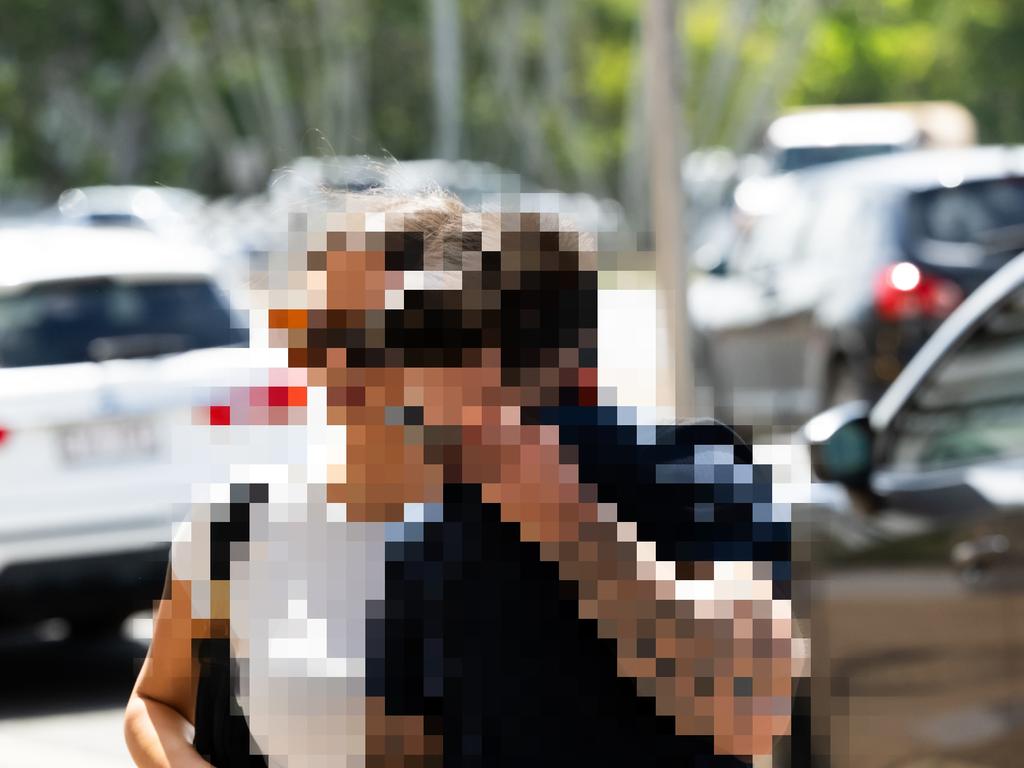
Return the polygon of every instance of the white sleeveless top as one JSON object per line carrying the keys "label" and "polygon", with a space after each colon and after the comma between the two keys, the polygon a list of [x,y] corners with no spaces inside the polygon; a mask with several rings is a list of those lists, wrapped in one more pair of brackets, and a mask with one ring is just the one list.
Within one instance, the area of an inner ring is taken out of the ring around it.
{"label": "white sleeveless top", "polygon": [[[246,554],[245,543],[233,545],[230,578],[230,642],[233,656],[239,663],[239,700],[254,739],[272,766],[300,767],[362,765],[365,748],[365,678],[367,606],[384,599],[384,548],[386,535],[397,533],[393,524],[345,522],[345,505],[324,502],[327,467],[344,463],[345,427],[326,426],[325,389],[308,389],[307,425],[233,426],[216,428],[218,463],[228,481],[195,483],[189,519],[178,528],[172,543],[172,576],[192,582],[192,617],[210,618],[209,550],[211,517],[218,520],[229,499],[231,484],[259,483],[269,485],[269,504],[250,503],[250,534]],[[250,461],[237,463],[241,455]]]}

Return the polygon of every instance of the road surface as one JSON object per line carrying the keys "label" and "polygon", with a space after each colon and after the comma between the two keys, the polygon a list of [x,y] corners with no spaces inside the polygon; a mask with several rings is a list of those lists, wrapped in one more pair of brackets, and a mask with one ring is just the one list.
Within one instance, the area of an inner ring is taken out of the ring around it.
{"label": "road surface", "polygon": [[125,635],[88,641],[60,640],[42,640],[32,632],[0,635],[0,651],[4,672],[0,677],[0,768],[129,768],[132,764],[122,737],[122,714],[138,666],[146,651],[147,629],[144,622],[129,622]]}

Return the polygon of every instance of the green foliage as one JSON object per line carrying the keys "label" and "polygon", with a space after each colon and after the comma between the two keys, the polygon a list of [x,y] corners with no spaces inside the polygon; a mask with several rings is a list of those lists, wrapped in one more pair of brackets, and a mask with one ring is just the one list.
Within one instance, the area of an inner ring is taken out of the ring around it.
{"label": "green foliage", "polygon": [[[214,193],[257,188],[267,170],[299,154],[390,153],[402,159],[432,154],[435,129],[430,8],[425,0],[181,0],[62,2],[58,0],[6,0],[0,32],[0,196],[26,178],[48,194],[69,185],[102,181],[133,181],[189,185]],[[976,113],[984,141],[1024,140],[1024,79],[1017,77],[1024,55],[1024,2],[1009,0],[685,0],[681,26],[685,30],[687,115],[692,144],[740,143],[780,104],[949,98],[963,102]],[[463,73],[461,154],[516,169],[546,185],[616,194],[631,112],[638,107],[638,0],[589,0],[575,3],[547,0],[459,0]],[[798,12],[814,3],[822,9],[815,20]]]}
{"label": "green foliage", "polygon": [[964,103],[977,115],[983,141],[1012,142],[1024,140],[1024,82],[1016,74],[1024,60],[1020,42],[1024,29],[1024,4],[1009,0],[838,0],[818,21],[810,36],[806,61],[786,101],[791,104],[816,103],[846,103],[895,100],[950,99]]}

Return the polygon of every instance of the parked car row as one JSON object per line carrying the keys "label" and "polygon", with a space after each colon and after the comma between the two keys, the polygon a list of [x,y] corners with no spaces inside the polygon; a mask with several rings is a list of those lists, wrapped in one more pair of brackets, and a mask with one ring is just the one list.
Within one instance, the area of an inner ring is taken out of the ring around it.
{"label": "parked car row", "polygon": [[799,424],[828,405],[860,398],[875,401],[948,314],[989,276],[1024,247],[1024,148],[985,147],[960,150],[909,152],[837,163],[773,179],[771,208],[706,271],[692,282],[689,300],[701,380],[715,392],[720,417],[736,424]]}
{"label": "parked car row", "polygon": [[799,613],[810,618],[814,670],[804,698],[797,699],[792,738],[780,746],[777,764],[826,768],[942,765],[963,768],[1008,768],[1019,764],[1024,741],[1024,681],[1017,662],[1024,647],[1024,626],[1014,618],[1024,611],[1024,294],[1024,186],[1024,148],[980,147],[948,150],[872,152],[872,157],[830,162],[761,180],[736,190],[743,208],[699,250],[689,296],[698,380],[713,396],[718,417],[733,424],[795,431],[795,439],[807,447],[817,486],[795,532],[811,545],[800,562]]}
{"label": "parked car row", "polygon": [[875,403],[856,401],[837,405],[810,420],[802,430],[817,478],[841,484],[849,496],[849,511],[869,521],[879,536],[854,550],[819,544],[807,571],[815,658],[808,708],[803,711],[793,765],[850,766],[931,765],[1006,767],[1017,765],[1024,740],[1024,720],[1012,715],[1024,705],[1024,679],[1017,663],[1024,645],[1024,626],[1017,620],[1024,606],[1024,256],[1020,254],[984,283],[942,324]]}

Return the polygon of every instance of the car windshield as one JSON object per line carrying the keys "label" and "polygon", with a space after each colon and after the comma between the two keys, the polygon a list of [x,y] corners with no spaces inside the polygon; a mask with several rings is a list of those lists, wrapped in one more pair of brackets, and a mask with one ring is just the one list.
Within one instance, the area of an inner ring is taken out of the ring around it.
{"label": "car windshield", "polygon": [[173,352],[243,343],[246,339],[245,330],[232,326],[232,316],[225,302],[211,283],[204,280],[169,282],[129,282],[104,279],[44,283],[12,295],[0,296],[0,368],[61,364],[129,357],[148,357]]}
{"label": "car windshield", "polygon": [[951,188],[940,188],[915,195],[911,200],[911,220],[918,238],[945,243],[972,244],[982,246],[987,252],[1019,251],[1024,249],[1024,179],[1015,177],[962,184]]}

